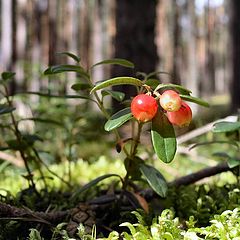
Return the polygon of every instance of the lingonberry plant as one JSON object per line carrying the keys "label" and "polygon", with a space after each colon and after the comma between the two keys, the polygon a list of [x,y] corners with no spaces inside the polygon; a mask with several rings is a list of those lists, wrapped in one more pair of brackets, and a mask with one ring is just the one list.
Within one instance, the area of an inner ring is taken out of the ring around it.
{"label": "lingonberry plant", "polygon": [[[84,69],[81,65],[80,58],[72,53],[66,52],[61,53],[73,59],[77,65],[61,65],[51,66],[45,70],[45,75],[51,75],[70,71],[78,73],[79,81],[72,85],[72,89],[77,92],[77,97],[89,100],[97,104],[97,105],[106,118],[106,122],[103,128],[107,131],[112,131],[116,137],[116,143],[118,152],[122,151],[125,155],[124,163],[126,170],[126,175],[123,179],[119,176],[115,174],[108,174],[97,178],[85,186],[76,193],[77,194],[106,178],[114,176],[120,177],[124,190],[132,186],[131,181],[140,180],[144,177],[152,188],[162,197],[166,196],[167,186],[165,179],[159,171],[152,166],[146,164],[144,160],[140,156],[138,148],[141,143],[140,139],[143,129],[143,125],[147,124],[151,125],[151,136],[153,148],[156,154],[161,161],[168,163],[172,161],[176,152],[176,139],[173,124],[180,126],[186,125],[190,122],[192,117],[191,110],[184,101],[189,101],[204,106],[208,106],[208,103],[198,98],[191,96],[191,91],[179,85],[171,84],[163,84],[157,79],[153,79],[153,76],[159,74],[158,72],[149,74],[143,74],[144,78],[141,80],[137,78],[127,76],[117,77],[98,82],[96,85],[92,77],[92,70],[99,65],[104,64],[115,64],[130,68],[134,68],[134,64],[124,59],[114,59],[106,60],[96,63],[88,69]],[[121,110],[111,115],[108,110],[104,100],[107,95],[119,101],[124,100],[124,93],[111,90],[112,86],[125,84],[134,85],[138,93],[137,96],[133,96],[132,103]],[[131,138],[126,139],[122,139],[119,129],[122,125],[131,120],[133,129]],[[82,90],[83,88],[86,94],[86,89],[88,89],[88,95],[84,95]]]}

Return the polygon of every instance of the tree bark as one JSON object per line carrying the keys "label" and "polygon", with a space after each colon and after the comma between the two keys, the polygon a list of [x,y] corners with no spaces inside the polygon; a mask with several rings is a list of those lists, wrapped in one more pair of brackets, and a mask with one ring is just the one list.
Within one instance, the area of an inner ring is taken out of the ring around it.
{"label": "tree bark", "polygon": [[[116,5],[116,25],[115,48],[115,58],[123,58],[132,61],[135,65],[135,70],[143,72],[148,73],[155,71],[155,68],[158,61],[158,58],[156,46],[154,42],[155,36],[155,28],[156,10],[157,0],[140,0],[142,1],[134,0],[117,0]],[[113,66],[111,75],[114,77],[119,76],[133,76],[134,74],[133,70],[128,68],[124,68],[120,66]],[[136,93],[136,89],[131,86],[118,86],[113,88],[116,90],[125,92],[127,100]],[[118,110],[120,107],[115,101],[113,105]]]}
{"label": "tree bark", "polygon": [[198,82],[197,65],[196,46],[196,25],[195,6],[195,2],[194,0],[187,2],[187,8],[189,19],[189,24],[188,37],[187,35],[188,41],[188,75],[187,84],[188,88],[192,91],[194,95],[198,96]]}
{"label": "tree bark", "polygon": [[194,183],[207,177],[210,177],[223,172],[229,171],[231,170],[226,161],[213,167],[208,167],[201,170],[197,172],[181,177],[169,183],[169,186],[174,186],[176,187],[184,185],[189,185]]}
{"label": "tree bark", "polygon": [[1,1],[1,42],[0,40],[1,46],[1,55],[2,61],[1,59],[2,66],[0,66],[0,70],[3,71],[4,71],[10,70],[12,51],[12,0],[7,0],[9,1]]}
{"label": "tree bark", "polygon": [[178,5],[177,0],[173,0],[173,9],[174,13],[173,31],[173,59],[172,76],[173,78],[172,83],[177,84],[181,84],[180,76],[179,71],[179,48],[180,32],[181,34],[180,30],[179,21],[180,9]]}
{"label": "tree bark", "polygon": [[232,14],[230,24],[231,37],[232,51],[232,73],[231,94],[231,109],[233,112],[237,112],[237,111],[240,107],[240,95],[239,97],[240,89],[240,44],[239,46],[240,40],[240,26],[239,21],[240,7],[240,3],[238,0],[234,0],[232,1],[231,2],[231,8]]}

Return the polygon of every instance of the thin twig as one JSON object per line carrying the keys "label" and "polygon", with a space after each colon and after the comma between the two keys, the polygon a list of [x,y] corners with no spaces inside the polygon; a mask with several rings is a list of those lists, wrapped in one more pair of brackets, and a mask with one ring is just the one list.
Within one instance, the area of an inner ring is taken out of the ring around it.
{"label": "thin twig", "polygon": [[229,171],[231,170],[227,163],[228,162],[224,162],[212,167],[208,167],[203,169],[199,171],[176,179],[168,184],[170,186],[175,186],[188,185],[196,182],[203,179],[203,178],[210,177],[223,172]]}

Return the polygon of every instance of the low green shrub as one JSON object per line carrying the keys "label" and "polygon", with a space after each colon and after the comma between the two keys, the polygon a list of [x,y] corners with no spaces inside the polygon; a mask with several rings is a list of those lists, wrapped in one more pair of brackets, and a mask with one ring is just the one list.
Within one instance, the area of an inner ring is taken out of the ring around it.
{"label": "low green shrub", "polygon": [[[160,216],[154,218],[152,224],[149,226],[145,223],[144,218],[139,212],[134,211],[133,213],[139,221],[133,224],[129,222],[123,222],[120,226],[129,229],[120,233],[112,231],[107,238],[96,238],[96,228],[94,227],[91,234],[86,234],[83,225],[79,225],[77,235],[83,240],[115,240],[119,239],[130,240],[194,240],[208,239],[231,240],[240,240],[240,208],[236,208],[233,210],[227,210],[218,215],[214,215],[208,226],[199,228],[195,226],[196,221],[192,215],[187,222],[185,227],[183,226],[178,217],[174,217],[173,210],[165,209]],[[59,224],[55,229],[51,240],[63,239],[70,240],[76,240],[67,235],[66,231],[62,229],[63,224]],[[43,240],[39,232],[35,229],[32,228],[28,240]]]}

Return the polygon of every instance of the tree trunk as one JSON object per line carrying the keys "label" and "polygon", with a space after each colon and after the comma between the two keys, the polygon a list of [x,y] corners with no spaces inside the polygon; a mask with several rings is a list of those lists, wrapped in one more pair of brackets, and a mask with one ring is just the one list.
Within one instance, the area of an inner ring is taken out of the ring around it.
{"label": "tree trunk", "polygon": [[[17,53],[17,47],[16,43],[17,41],[16,37],[17,23],[17,2],[16,0],[12,0],[12,4],[11,8],[12,14],[12,34],[11,45],[12,49],[11,56],[11,63],[10,70],[14,72],[16,71]],[[11,94],[15,93],[15,91],[18,87],[16,86],[17,82],[14,80],[15,81],[11,81],[10,88],[10,92]]]}
{"label": "tree trunk", "polygon": [[11,42],[12,36],[12,1],[10,0],[7,1],[2,1],[1,4],[1,30],[1,55],[2,61],[1,59],[2,65],[1,67],[0,65],[0,70],[3,71],[4,71],[10,70],[12,51],[12,40]]}
{"label": "tree trunk", "polygon": [[215,55],[213,51],[213,44],[215,44],[212,39],[214,30],[215,29],[214,22],[215,21],[214,16],[214,11],[210,6],[210,1],[208,0],[206,8],[206,15],[205,19],[206,29],[206,50],[205,48],[206,53],[205,72],[205,77],[204,79],[202,88],[203,96],[210,96],[215,90],[214,84],[215,80]]}
{"label": "tree trunk", "polygon": [[180,9],[178,5],[177,0],[173,0],[173,9],[174,13],[173,22],[173,58],[172,77],[173,77],[172,82],[175,84],[181,84],[180,76],[179,71],[179,46],[180,34],[179,17],[179,13]]}
{"label": "tree trunk", "polygon": [[49,23],[48,21],[49,27],[49,61],[49,65],[54,65],[56,62],[56,50],[57,42],[56,44],[57,39],[56,22],[56,8],[57,4],[56,1],[52,0],[51,1],[49,0],[48,3],[48,7]]}
{"label": "tree trunk", "polygon": [[[142,1],[134,0],[116,0],[116,25],[115,48],[115,58],[123,58],[132,61],[135,65],[135,70],[147,73],[154,71],[158,60],[157,50],[154,42],[155,34],[155,26],[156,10],[157,0],[140,0]],[[134,75],[133,70],[128,68],[124,68],[120,66],[114,66],[112,69],[112,76],[130,76]],[[131,86],[118,86],[113,88],[116,90],[125,92],[127,100],[131,96],[136,93],[136,89]],[[113,105],[117,111],[121,107],[114,101]]]}
{"label": "tree trunk", "polygon": [[232,74],[231,95],[231,109],[234,113],[235,112],[240,108],[240,98],[239,96],[240,90],[240,44],[239,46],[240,40],[240,26],[239,22],[240,6],[240,2],[237,0],[232,0],[231,3],[232,16],[230,24],[231,33],[232,55]]}
{"label": "tree trunk", "polygon": [[[188,42],[187,56],[188,58],[188,73],[186,77],[187,79],[186,86],[192,91],[193,95],[197,96],[199,95],[199,91],[198,70],[197,66],[198,67],[196,51],[196,25],[195,6],[195,2],[196,1],[193,0],[189,1],[187,7],[189,19],[189,28],[187,34],[189,35],[187,36]],[[192,109],[195,113],[197,110],[197,106],[196,104],[191,106]]]}

